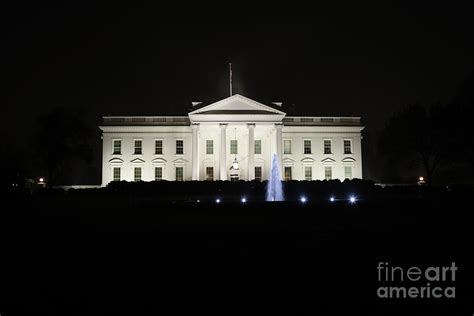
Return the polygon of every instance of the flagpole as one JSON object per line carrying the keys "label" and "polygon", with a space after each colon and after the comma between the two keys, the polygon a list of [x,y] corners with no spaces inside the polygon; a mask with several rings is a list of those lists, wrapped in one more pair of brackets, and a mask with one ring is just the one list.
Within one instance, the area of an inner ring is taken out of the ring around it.
{"label": "flagpole", "polygon": [[230,71],[229,75],[230,89],[230,96],[232,96],[232,63],[229,63],[229,67]]}

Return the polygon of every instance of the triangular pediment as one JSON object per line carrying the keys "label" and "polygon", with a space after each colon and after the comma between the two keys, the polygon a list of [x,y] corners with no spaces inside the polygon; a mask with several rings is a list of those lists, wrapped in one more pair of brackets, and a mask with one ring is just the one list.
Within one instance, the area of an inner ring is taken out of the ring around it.
{"label": "triangular pediment", "polygon": [[227,98],[203,107],[199,109],[193,111],[189,113],[189,115],[218,114],[223,114],[234,115],[238,114],[257,115],[283,115],[287,114],[283,112],[253,100],[238,94],[231,96]]}
{"label": "triangular pediment", "polygon": [[323,163],[334,163],[335,161],[335,160],[329,157],[326,158],[320,161]]}

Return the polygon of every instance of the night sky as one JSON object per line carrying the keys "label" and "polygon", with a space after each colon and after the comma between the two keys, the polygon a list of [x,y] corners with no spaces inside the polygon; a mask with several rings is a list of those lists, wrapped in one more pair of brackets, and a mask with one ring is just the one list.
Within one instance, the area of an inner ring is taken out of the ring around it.
{"label": "night sky", "polygon": [[3,120],[1,134],[3,141],[22,143],[31,132],[29,127],[37,116],[58,105],[86,107],[90,112],[88,119],[94,125],[99,124],[101,115],[110,114],[152,115],[185,114],[191,101],[214,101],[228,96],[228,62],[233,62],[234,92],[265,103],[282,101],[286,107],[293,104],[297,113],[309,115],[360,115],[369,129],[380,128],[392,112],[411,103],[449,102],[460,84],[474,69],[473,8],[471,3],[459,4],[450,3],[450,7],[430,5],[389,6],[387,1],[383,6],[345,5],[340,2],[332,7],[258,8],[241,3],[227,3],[233,7],[192,8],[183,3],[181,8],[147,7],[88,6],[81,2],[72,4],[43,8],[19,3],[2,9],[2,73],[4,78],[2,98]]}

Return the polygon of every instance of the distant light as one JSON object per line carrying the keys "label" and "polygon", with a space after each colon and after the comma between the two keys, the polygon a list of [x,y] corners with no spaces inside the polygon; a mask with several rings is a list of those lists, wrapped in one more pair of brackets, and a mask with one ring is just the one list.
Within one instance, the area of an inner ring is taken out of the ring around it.
{"label": "distant light", "polygon": [[335,199],[332,195],[329,200],[331,201],[329,202],[334,202],[335,200]]}
{"label": "distant light", "polygon": [[424,177],[420,176],[419,179],[419,181],[424,181]]}
{"label": "distant light", "polygon": [[40,183],[44,182],[44,178],[42,177],[40,177],[39,180],[39,182],[42,182]]}
{"label": "distant light", "polygon": [[200,203],[200,200],[199,199],[195,202]]}
{"label": "distant light", "polygon": [[350,202],[350,203],[354,204],[356,201],[356,197],[355,196],[351,196],[349,200]]}
{"label": "distant light", "polygon": [[246,203],[247,201],[245,197],[244,196],[241,200],[242,203]]}
{"label": "distant light", "polygon": [[300,198],[300,200],[302,203],[306,203],[307,200],[306,197],[305,198],[304,196]]}
{"label": "distant light", "polygon": [[216,202],[218,204],[221,202],[220,199],[216,199],[215,203]]}

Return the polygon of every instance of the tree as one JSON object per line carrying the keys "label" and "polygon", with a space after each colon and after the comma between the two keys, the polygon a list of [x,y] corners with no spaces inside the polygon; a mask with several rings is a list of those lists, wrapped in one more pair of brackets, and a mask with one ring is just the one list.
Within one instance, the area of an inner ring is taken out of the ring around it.
{"label": "tree", "polygon": [[91,141],[92,131],[82,118],[84,113],[79,109],[73,108],[57,107],[45,115],[38,118],[36,126],[36,132],[33,138],[37,160],[41,167],[46,170],[47,178],[47,182],[51,185],[56,183],[64,171],[71,167],[74,162],[78,160],[83,160],[89,163],[92,159],[92,150]]}
{"label": "tree", "polygon": [[391,117],[382,132],[379,141],[381,152],[389,156],[393,162],[395,160],[399,163],[415,162],[421,164],[425,170],[427,183],[431,186],[434,175],[444,158],[444,153],[445,149],[443,140],[444,134],[441,129],[441,125],[444,112],[444,107],[437,105],[432,105],[427,109],[419,105],[411,105]]}

